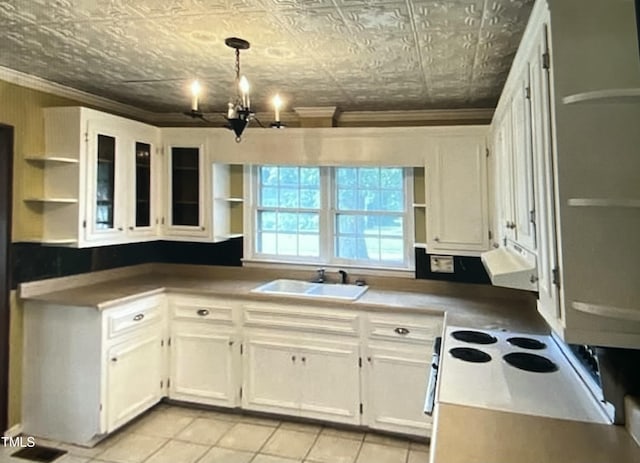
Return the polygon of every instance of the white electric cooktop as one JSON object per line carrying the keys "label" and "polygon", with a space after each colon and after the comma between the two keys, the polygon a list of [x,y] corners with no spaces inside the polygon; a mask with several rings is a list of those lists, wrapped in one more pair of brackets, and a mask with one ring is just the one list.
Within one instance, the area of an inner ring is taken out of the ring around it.
{"label": "white electric cooktop", "polygon": [[447,326],[442,342],[438,380],[437,401],[447,403],[547,417],[608,424],[611,422],[595,398],[564,355],[551,336],[535,335],[503,331],[473,330],[461,327]]}

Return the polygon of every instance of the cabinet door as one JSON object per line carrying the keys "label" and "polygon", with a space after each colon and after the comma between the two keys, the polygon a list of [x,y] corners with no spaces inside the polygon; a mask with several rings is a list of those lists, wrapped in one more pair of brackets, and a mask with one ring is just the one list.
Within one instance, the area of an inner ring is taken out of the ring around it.
{"label": "cabinet door", "polygon": [[536,244],[535,239],[535,227],[533,222],[535,213],[534,202],[534,180],[533,176],[531,126],[529,68],[527,64],[518,80],[519,84],[512,99],[513,143],[513,181],[515,238],[517,243],[531,251],[535,251]]}
{"label": "cabinet door", "polygon": [[366,360],[367,377],[364,389],[366,396],[364,406],[366,421],[370,428],[422,436],[429,436],[431,432],[431,418],[424,414],[424,404],[426,393],[431,354],[431,348],[426,346],[422,348],[407,348],[402,345],[397,348],[381,347],[369,347]]}
{"label": "cabinet door", "polygon": [[111,432],[158,402],[162,396],[162,336],[161,327],[159,323],[141,333],[133,335],[129,341],[116,345],[108,350],[106,392],[107,432]]}
{"label": "cabinet door", "polygon": [[244,341],[244,357],[242,406],[248,409],[283,414],[298,415],[299,411],[301,384],[300,369],[301,360],[296,345],[288,341],[272,338],[249,338]]}
{"label": "cabinet door", "polygon": [[425,167],[427,187],[429,194],[427,212],[427,248],[429,253],[436,252],[476,255],[480,252],[488,249],[488,231],[486,169],[486,155],[484,141],[477,138],[460,137],[454,140],[441,141],[437,150]]}
{"label": "cabinet door", "polygon": [[498,125],[498,143],[496,152],[498,175],[499,207],[499,228],[500,238],[514,240],[515,238],[514,188],[513,149],[513,131],[512,108],[508,107]]}
{"label": "cabinet door", "polygon": [[531,85],[533,145],[535,165],[537,215],[538,257],[538,309],[550,325],[559,327],[561,316],[558,288],[554,283],[554,271],[558,262],[556,242],[554,178],[552,117],[551,119],[550,80],[549,72],[542,64],[543,56],[547,46],[546,27],[541,29],[531,62]]}
{"label": "cabinet door", "polygon": [[204,145],[180,145],[169,145],[166,155],[167,160],[168,192],[167,204],[168,208],[165,220],[165,234],[182,239],[199,238],[210,238],[211,227],[207,225],[210,215],[209,211],[212,199],[207,196],[205,192],[211,191],[207,184],[211,176],[207,174],[207,167],[205,162]]}
{"label": "cabinet door", "polygon": [[138,137],[128,140],[128,150],[129,189],[128,199],[129,203],[128,214],[128,235],[134,238],[154,237],[158,234],[156,230],[159,223],[156,210],[157,200],[160,196],[157,187],[157,179],[158,173],[157,158],[155,154],[155,145],[152,137]]}
{"label": "cabinet door", "polygon": [[169,396],[173,399],[219,406],[235,406],[237,399],[240,385],[237,381],[238,352],[239,348],[231,331],[205,323],[173,321],[171,340],[170,387]]}
{"label": "cabinet door", "polygon": [[121,240],[125,233],[125,217],[123,213],[125,186],[123,175],[124,167],[120,165],[122,160],[121,153],[121,132],[116,128],[95,124],[89,125],[88,138],[87,189],[86,203],[87,213],[84,225],[85,231],[85,237],[87,241],[103,244],[107,244]]}
{"label": "cabinet door", "polygon": [[360,425],[360,384],[359,345],[343,343],[311,344],[302,342],[299,352],[299,373],[301,377],[301,393],[300,412],[302,416],[330,421]]}

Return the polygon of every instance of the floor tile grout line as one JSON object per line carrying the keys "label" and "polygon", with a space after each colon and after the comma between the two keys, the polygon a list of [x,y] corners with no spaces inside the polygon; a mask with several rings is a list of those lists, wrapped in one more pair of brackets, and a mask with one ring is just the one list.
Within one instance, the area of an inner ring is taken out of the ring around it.
{"label": "floor tile grout line", "polygon": [[324,425],[321,425],[320,429],[317,433],[313,442],[303,457],[301,461],[304,463],[307,459],[312,450],[316,444],[325,427]]}
{"label": "floor tile grout line", "polygon": [[255,459],[260,453],[267,443],[275,433],[280,427],[283,421],[279,421],[277,426],[275,427],[271,433],[265,440],[263,443],[255,453],[251,460],[250,459],[250,463],[254,461]]}

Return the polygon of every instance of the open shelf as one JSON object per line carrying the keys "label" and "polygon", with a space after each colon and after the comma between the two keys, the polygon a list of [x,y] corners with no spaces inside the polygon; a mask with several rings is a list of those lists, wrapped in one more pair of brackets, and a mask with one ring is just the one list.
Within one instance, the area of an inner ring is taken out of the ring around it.
{"label": "open shelf", "polygon": [[425,243],[417,242],[413,244],[414,249],[415,248],[421,248],[425,249],[427,248],[427,244]]}
{"label": "open shelf", "polygon": [[609,198],[572,198],[568,200],[568,205],[574,207],[594,207],[617,208],[640,208],[640,199],[629,199],[621,198],[623,199]]}
{"label": "open shelf", "polygon": [[52,156],[28,156],[24,158],[27,162],[38,163],[58,163],[75,164],[79,163],[79,159],[72,158]]}
{"label": "open shelf", "polygon": [[244,202],[244,199],[240,197],[216,197],[215,199],[220,201],[233,202],[240,203]]}
{"label": "open shelf", "polygon": [[34,243],[54,245],[73,245],[77,244],[77,240],[73,239],[48,239],[33,237],[21,239],[17,242],[28,243]]}
{"label": "open shelf", "polygon": [[243,237],[243,233],[229,233],[231,234],[216,235],[215,238],[217,240],[225,240],[235,238]]}
{"label": "open shelf", "polygon": [[640,322],[640,309],[636,308],[622,307],[588,303],[584,302],[573,301],[571,305],[575,310],[597,316],[635,322]]}
{"label": "open shelf", "polygon": [[587,103],[606,104],[618,104],[622,103],[633,104],[640,104],[640,88],[624,88],[620,89],[606,89],[581,93],[567,96],[562,99],[564,104],[583,104]]}
{"label": "open shelf", "polygon": [[78,199],[74,198],[37,198],[33,197],[31,198],[24,198],[24,202],[41,203],[53,203],[70,204],[74,204],[78,203]]}
{"label": "open shelf", "polygon": [[426,203],[414,203],[413,202],[412,207],[417,208],[425,208],[427,207]]}

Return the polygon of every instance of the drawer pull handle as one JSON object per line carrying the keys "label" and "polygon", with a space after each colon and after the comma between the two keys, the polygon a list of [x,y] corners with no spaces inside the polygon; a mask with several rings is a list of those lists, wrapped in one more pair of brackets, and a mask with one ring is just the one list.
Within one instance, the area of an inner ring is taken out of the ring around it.
{"label": "drawer pull handle", "polygon": [[210,311],[207,309],[200,309],[197,311],[197,315],[201,316],[205,316],[209,315]]}
{"label": "drawer pull handle", "polygon": [[144,317],[144,314],[136,314],[138,315],[134,316],[133,320],[137,322],[137,321],[141,321]]}
{"label": "drawer pull handle", "polygon": [[406,328],[402,327],[398,327],[394,329],[395,333],[396,333],[403,336],[409,334],[410,331]]}

